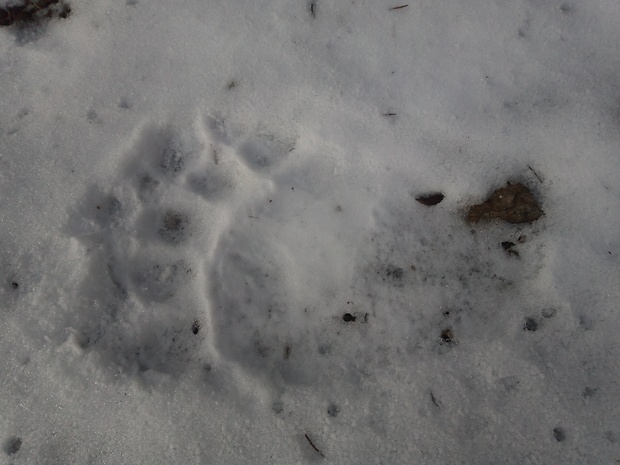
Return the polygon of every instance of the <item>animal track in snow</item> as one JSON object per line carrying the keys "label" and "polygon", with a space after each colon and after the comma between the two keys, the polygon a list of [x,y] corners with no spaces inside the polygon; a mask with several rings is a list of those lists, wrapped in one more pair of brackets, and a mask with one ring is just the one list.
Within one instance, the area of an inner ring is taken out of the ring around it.
{"label": "animal track in snow", "polygon": [[[475,251],[486,249],[485,240],[460,234],[460,242],[436,228],[448,224],[455,230],[463,226],[463,220],[444,208],[432,212],[440,221],[425,221],[430,212],[405,193],[379,196],[373,190],[373,174],[347,173],[329,153],[336,148],[317,145],[309,134],[304,138],[265,136],[269,132],[236,127],[222,118],[204,117],[183,126],[150,124],[139,130],[124,152],[116,185],[106,191],[94,186],[70,212],[67,232],[82,242],[89,257],[80,291],[83,302],[76,325],[83,346],[100,354],[105,365],[112,363],[125,369],[179,374],[218,358],[241,368],[243,373],[279,387],[289,382],[317,386],[337,378],[342,382],[359,383],[370,366],[409,365],[411,354],[443,354],[458,350],[474,336],[493,340],[500,327],[508,326],[509,314],[493,314],[500,290],[509,296],[521,297],[514,277],[536,276],[538,265],[533,264],[524,276],[520,261],[506,261],[500,248],[490,261],[478,259]],[[471,302],[471,289],[488,289],[488,302]],[[440,336],[448,327],[459,344],[441,344]]]}
{"label": "animal track in snow", "polygon": [[[281,138],[250,131],[250,136],[239,130],[229,131],[224,123],[208,116],[183,125],[167,124],[148,124],[138,130],[122,154],[116,182],[108,190],[93,185],[79,204],[70,209],[66,232],[82,243],[88,256],[81,288],[82,304],[75,328],[84,349],[97,351],[105,365],[112,363],[125,369],[180,374],[190,366],[200,366],[211,348],[227,347],[221,341],[231,336],[228,312],[209,311],[210,297],[203,289],[213,287],[211,271],[205,277],[205,264],[210,271],[209,257],[224,243],[219,237],[230,216],[249,217],[256,207],[251,199],[264,197],[273,187],[271,178],[282,165],[292,146]],[[274,262],[273,277],[278,275],[278,262]],[[218,330],[223,338],[216,338]]]}
{"label": "animal track in snow", "polygon": [[[195,195],[193,187],[197,173],[207,173],[211,176],[234,176],[227,172],[234,163],[223,162],[214,167],[210,165],[203,143],[195,132],[170,125],[150,124],[139,130],[122,157],[117,182],[111,189],[103,190],[94,185],[80,203],[70,210],[67,231],[84,245],[88,258],[80,291],[83,301],[76,327],[83,348],[98,351],[105,365],[111,362],[128,370],[155,370],[167,373],[181,373],[190,365],[199,363],[208,331],[194,332],[195,325],[205,323],[208,317],[202,304],[199,279],[210,244],[217,233],[214,211],[206,200],[208,196]],[[209,184],[211,195],[217,196],[219,187]]]}

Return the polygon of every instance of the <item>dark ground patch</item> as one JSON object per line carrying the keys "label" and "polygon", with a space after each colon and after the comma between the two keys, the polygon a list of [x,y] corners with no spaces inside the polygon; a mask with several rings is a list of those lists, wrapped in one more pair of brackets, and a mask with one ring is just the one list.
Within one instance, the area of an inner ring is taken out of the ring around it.
{"label": "dark ground patch", "polygon": [[336,417],[340,411],[340,409],[338,405],[334,403],[330,403],[327,409],[327,411],[328,415],[332,417]]}
{"label": "dark ground patch", "polygon": [[17,437],[12,437],[5,443],[5,447],[4,447],[6,455],[12,455],[17,453],[21,448],[23,443],[21,438]]}
{"label": "dark ground patch", "polygon": [[553,429],[553,433],[554,437],[558,442],[562,442],[566,440],[566,433],[563,428],[559,427],[557,427]]}
{"label": "dark ground patch", "polygon": [[68,3],[60,0],[40,0],[36,1],[30,0],[25,0],[23,4],[6,6],[0,9],[0,26],[9,26],[14,25],[20,27],[25,27],[29,25],[41,23],[43,21],[53,18],[66,18],[71,14],[71,9]]}

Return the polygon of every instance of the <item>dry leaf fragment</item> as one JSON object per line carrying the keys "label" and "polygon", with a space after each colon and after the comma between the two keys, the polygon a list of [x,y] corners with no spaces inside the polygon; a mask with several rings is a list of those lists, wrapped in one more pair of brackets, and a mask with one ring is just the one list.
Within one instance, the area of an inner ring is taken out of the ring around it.
{"label": "dry leaf fragment", "polygon": [[490,196],[484,203],[472,206],[467,213],[467,221],[474,223],[483,220],[501,219],[511,223],[532,223],[541,217],[544,214],[538,202],[532,193],[527,187],[520,183],[509,183],[506,186],[496,190]]}

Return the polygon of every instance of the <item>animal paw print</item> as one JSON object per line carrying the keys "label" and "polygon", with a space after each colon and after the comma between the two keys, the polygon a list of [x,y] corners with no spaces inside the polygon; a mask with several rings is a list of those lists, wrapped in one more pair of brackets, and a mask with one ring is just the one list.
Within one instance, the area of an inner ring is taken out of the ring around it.
{"label": "animal paw print", "polygon": [[127,369],[136,368],[140,371],[154,370],[166,373],[180,373],[200,359],[208,329],[208,314],[204,311],[201,277],[205,259],[218,236],[217,209],[213,202],[233,194],[242,172],[236,159],[219,154],[217,159],[212,156],[213,143],[202,139],[196,132],[172,125],[151,125],[140,129],[126,151],[117,179],[105,186],[92,186],[79,204],[70,209],[67,231],[84,245],[89,260],[80,292],[83,302],[76,319],[79,338],[84,348],[98,351],[106,365],[112,362]]}
{"label": "animal paw print", "polygon": [[[326,323],[343,320],[339,310],[333,308],[333,301],[347,301],[347,282],[352,281],[351,270],[342,268],[343,256],[351,255],[368,216],[347,205],[350,189],[339,190],[341,180],[334,176],[335,168],[327,158],[316,162],[316,153],[295,153],[296,138],[276,135],[261,129],[248,129],[212,116],[198,119],[184,126],[150,124],[139,130],[128,146],[117,178],[112,185],[92,187],[70,213],[68,231],[85,245],[89,261],[80,293],[83,298],[76,325],[84,347],[99,352],[105,364],[179,375],[205,358],[216,358],[237,365],[253,377],[275,372],[286,382],[316,383],[313,372],[322,362],[317,346],[335,345],[324,340]],[[303,364],[294,363],[301,353],[315,353]]]}
{"label": "animal paw print", "polygon": [[250,170],[263,175],[269,175],[275,173],[285,162],[296,147],[297,136],[291,134],[287,135],[281,135],[262,127],[253,129],[234,127],[234,123],[229,123],[222,117],[209,115],[204,118],[204,127],[208,134],[221,145],[230,147]]}

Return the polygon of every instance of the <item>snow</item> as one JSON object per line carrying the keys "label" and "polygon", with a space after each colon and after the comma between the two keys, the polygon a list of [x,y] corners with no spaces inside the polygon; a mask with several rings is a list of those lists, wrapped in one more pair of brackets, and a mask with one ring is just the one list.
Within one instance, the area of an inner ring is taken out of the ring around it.
{"label": "snow", "polygon": [[[173,463],[617,463],[620,459],[619,239],[620,209],[619,5],[614,1],[571,2],[523,0],[508,3],[484,0],[397,3],[364,0],[332,1],[72,0],[70,16],[0,28],[0,194],[3,200],[0,221],[0,362],[0,453],[2,463],[166,464]],[[523,182],[539,200],[545,215],[533,224],[466,223],[465,210],[508,182]],[[445,200],[432,208],[415,201],[417,195],[442,192]],[[502,242],[513,242],[518,256],[503,249]],[[1,0],[0,9],[19,3]]]}

